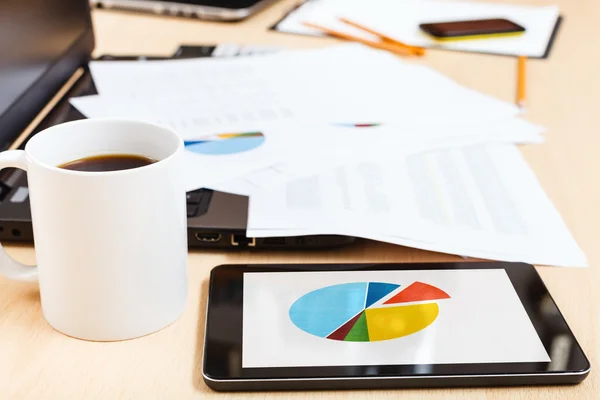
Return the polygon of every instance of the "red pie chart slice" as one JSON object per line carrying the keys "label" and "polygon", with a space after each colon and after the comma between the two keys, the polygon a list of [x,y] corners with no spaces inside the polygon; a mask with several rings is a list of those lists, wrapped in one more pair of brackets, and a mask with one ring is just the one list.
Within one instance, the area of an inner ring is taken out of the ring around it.
{"label": "red pie chart slice", "polygon": [[420,282],[414,282],[414,283],[384,302],[384,304],[394,304],[410,302],[445,299],[450,298],[450,296],[445,292],[437,287]]}

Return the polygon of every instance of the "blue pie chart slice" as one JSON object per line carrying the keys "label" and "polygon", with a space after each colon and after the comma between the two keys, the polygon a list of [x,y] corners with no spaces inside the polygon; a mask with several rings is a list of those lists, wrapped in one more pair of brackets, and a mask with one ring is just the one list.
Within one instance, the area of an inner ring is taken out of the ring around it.
{"label": "blue pie chart slice", "polygon": [[306,332],[319,337],[325,337],[341,325],[353,317],[364,309],[366,296],[367,282],[358,282],[334,285],[315,290],[306,294],[298,299],[291,307],[289,311],[289,316],[291,320],[297,327]]}

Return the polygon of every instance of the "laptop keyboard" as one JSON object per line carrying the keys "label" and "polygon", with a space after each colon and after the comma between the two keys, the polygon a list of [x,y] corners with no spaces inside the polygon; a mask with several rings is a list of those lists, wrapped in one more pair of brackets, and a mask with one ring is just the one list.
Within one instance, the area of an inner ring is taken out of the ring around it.
{"label": "laptop keyboard", "polygon": [[208,189],[198,189],[198,190],[187,192],[186,196],[187,206],[187,217],[189,218],[198,216],[202,215],[208,211],[209,204],[212,197],[213,191]]}

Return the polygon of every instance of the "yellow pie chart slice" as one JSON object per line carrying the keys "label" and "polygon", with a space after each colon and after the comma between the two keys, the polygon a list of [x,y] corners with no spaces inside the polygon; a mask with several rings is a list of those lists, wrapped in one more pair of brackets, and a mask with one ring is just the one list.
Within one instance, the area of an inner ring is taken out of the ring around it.
{"label": "yellow pie chart slice", "polygon": [[368,330],[368,336],[370,341],[380,341],[393,339],[413,334],[425,328],[435,321],[439,313],[439,308],[437,303],[428,303],[424,304],[420,304],[390,307],[366,309],[365,311]]}

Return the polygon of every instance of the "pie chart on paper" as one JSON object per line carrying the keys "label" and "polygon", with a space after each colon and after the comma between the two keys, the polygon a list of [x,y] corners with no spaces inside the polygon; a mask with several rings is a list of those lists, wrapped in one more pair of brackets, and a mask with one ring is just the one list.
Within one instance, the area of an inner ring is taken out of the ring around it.
{"label": "pie chart on paper", "polygon": [[208,136],[193,140],[186,140],[184,143],[186,150],[196,154],[209,155],[231,155],[250,151],[259,147],[265,142],[265,137],[263,133],[259,132],[246,132],[242,133],[225,133]]}
{"label": "pie chart on paper", "polygon": [[351,342],[371,342],[395,339],[413,334],[426,328],[435,321],[439,313],[438,302],[451,299],[446,292],[435,286],[417,281],[405,286],[399,284],[380,282],[361,282],[347,283],[324,287],[305,294],[296,300],[289,309],[289,317],[296,327],[309,334],[331,340]]}

